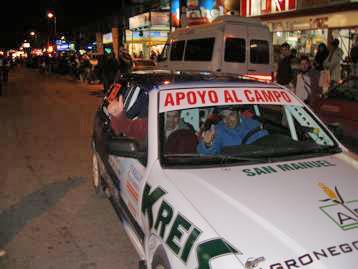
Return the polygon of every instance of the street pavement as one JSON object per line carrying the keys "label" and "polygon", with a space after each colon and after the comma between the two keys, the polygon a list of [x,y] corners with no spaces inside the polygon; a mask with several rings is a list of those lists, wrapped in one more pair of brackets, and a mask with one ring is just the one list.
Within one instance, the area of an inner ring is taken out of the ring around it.
{"label": "street pavement", "polygon": [[4,90],[4,95],[0,99],[0,269],[97,269],[129,269],[138,268],[138,257],[108,200],[96,196],[91,185],[91,159],[90,140],[93,115],[100,101],[100,87],[80,83],[59,75],[44,75],[35,70],[19,69],[10,72],[9,83]]}

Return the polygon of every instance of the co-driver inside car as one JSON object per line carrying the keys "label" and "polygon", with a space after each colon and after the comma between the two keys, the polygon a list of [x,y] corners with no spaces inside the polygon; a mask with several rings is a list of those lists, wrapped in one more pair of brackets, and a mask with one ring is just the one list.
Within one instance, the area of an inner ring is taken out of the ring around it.
{"label": "co-driver inside car", "polygon": [[226,108],[219,113],[222,115],[222,120],[214,127],[202,133],[202,138],[201,142],[197,146],[197,153],[205,155],[211,155],[220,154],[223,148],[229,146],[237,146],[243,144],[250,144],[263,137],[269,134],[267,131],[261,128],[261,124],[256,120],[240,116],[240,112],[233,107],[229,107],[231,108]]}

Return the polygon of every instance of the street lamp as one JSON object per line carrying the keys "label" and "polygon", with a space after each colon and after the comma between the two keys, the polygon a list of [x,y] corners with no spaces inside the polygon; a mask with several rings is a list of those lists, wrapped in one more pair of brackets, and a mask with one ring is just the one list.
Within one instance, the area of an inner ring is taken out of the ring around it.
{"label": "street lamp", "polygon": [[47,15],[48,19],[51,20],[53,19],[54,21],[54,33],[55,39],[57,34],[56,27],[56,17],[54,13],[55,12],[49,11],[48,10]]}
{"label": "street lamp", "polygon": [[34,31],[31,31],[30,34],[30,36],[34,37],[36,34]]}
{"label": "street lamp", "polygon": [[54,13],[53,14],[50,10],[47,14],[48,18],[51,19],[56,16],[53,15],[55,14]]}

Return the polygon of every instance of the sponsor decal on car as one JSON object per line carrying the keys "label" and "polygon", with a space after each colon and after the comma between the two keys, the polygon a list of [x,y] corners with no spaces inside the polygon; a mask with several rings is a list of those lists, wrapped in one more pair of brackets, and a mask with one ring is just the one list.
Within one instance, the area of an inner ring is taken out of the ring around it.
{"label": "sponsor decal on car", "polygon": [[133,216],[133,217],[137,218],[138,216],[138,211],[134,205],[129,201],[128,204],[128,208],[131,213]]}
{"label": "sponsor decal on car", "polygon": [[322,168],[326,167],[335,166],[335,164],[328,162],[330,161],[322,160],[319,160],[315,161],[307,161],[288,163],[284,164],[280,164],[272,166],[264,166],[256,167],[248,169],[243,169],[242,172],[243,172],[248,176],[258,176],[267,174],[271,174],[281,172],[292,172],[297,170],[301,170],[318,168]]}
{"label": "sponsor decal on car", "polygon": [[129,195],[137,204],[139,199],[139,194],[137,190],[132,184],[131,182],[127,181],[126,184],[126,188]]}
{"label": "sponsor decal on car", "polygon": [[134,165],[130,165],[130,167],[128,171],[128,178],[137,183],[138,184],[140,184],[142,180],[142,176],[140,172],[138,171]]}
{"label": "sponsor decal on car", "polygon": [[337,256],[350,254],[353,252],[358,252],[358,240],[350,242],[324,248],[304,254],[294,258],[288,259],[284,261],[272,264],[267,268],[272,269],[284,269],[301,268],[312,264],[319,261]]}
{"label": "sponsor decal on car", "polygon": [[160,92],[160,112],[197,107],[240,104],[272,104],[293,105],[302,106],[302,103],[297,99],[288,91],[282,89],[274,88],[208,88],[204,89],[166,90]]}
{"label": "sponsor decal on car", "polygon": [[[178,211],[174,217],[174,208],[164,199],[162,199],[167,192],[159,186],[154,189],[147,183],[143,193],[141,213],[147,218],[150,229],[155,231],[163,240],[168,248],[184,263],[186,263],[190,255],[194,245],[198,239],[202,231],[183,215]],[[196,248],[196,253],[199,265],[197,269],[210,269],[210,262],[211,260],[224,255],[235,254],[242,254],[228,243],[225,239],[219,238],[214,238],[200,243]],[[156,216],[153,215],[153,207],[161,198],[161,204]],[[173,218],[174,220],[170,226],[170,224]]]}
{"label": "sponsor decal on car", "polygon": [[325,203],[329,202],[329,204],[321,207],[320,208],[326,215],[344,231],[356,228],[358,228],[358,200],[345,201],[336,187],[333,190],[324,184],[319,182],[319,186],[328,197],[329,198],[320,201]]}

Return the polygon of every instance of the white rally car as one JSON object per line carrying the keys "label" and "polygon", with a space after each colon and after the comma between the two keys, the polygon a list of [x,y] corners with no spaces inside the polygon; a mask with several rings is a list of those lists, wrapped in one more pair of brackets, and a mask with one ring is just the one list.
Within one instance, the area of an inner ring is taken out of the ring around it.
{"label": "white rally car", "polygon": [[[192,268],[199,269],[293,269],[297,268],[314,269],[358,269],[358,162],[356,157],[340,144],[333,135],[305,104],[287,90],[277,85],[230,78],[219,78],[208,75],[172,74],[164,72],[148,71],[122,78],[104,99],[95,117],[93,137],[93,181],[97,191],[108,195],[141,259],[140,268],[157,269],[161,268],[170,269]],[[235,120],[229,123],[228,115]]]}

